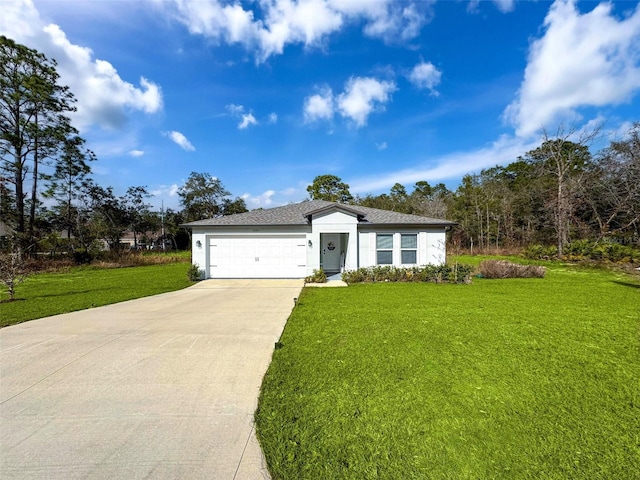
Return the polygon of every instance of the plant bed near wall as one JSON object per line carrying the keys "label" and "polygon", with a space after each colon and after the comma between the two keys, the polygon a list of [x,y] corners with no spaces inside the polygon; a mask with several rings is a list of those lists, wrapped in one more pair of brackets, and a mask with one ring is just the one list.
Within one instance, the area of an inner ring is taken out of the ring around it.
{"label": "plant bed near wall", "polygon": [[326,283],[327,281],[327,276],[323,269],[321,268],[313,271],[312,275],[306,277],[305,279],[305,283],[313,283],[317,284],[322,283]]}
{"label": "plant bed near wall", "polygon": [[446,264],[444,265],[429,265],[422,267],[416,267],[402,268],[391,266],[381,266],[361,268],[357,270],[344,272],[341,279],[348,284],[363,283],[390,282],[420,282],[443,283],[470,283],[473,270],[473,266],[462,264]]}

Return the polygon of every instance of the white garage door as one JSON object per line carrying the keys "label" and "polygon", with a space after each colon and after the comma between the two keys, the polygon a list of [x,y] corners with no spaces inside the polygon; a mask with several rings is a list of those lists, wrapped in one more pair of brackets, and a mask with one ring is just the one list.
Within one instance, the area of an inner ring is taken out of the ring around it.
{"label": "white garage door", "polygon": [[209,241],[209,277],[214,278],[303,278],[306,274],[306,236],[278,236],[251,236],[237,237],[221,236],[211,237]]}

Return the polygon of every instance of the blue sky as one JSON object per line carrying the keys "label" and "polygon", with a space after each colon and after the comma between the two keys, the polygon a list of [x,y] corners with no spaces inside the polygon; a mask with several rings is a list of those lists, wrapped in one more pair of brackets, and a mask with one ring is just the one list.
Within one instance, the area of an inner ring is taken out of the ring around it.
{"label": "blue sky", "polygon": [[176,191],[192,171],[215,175],[234,196],[244,196],[249,208],[277,206],[307,198],[306,186],[318,175],[334,174],[350,184],[352,194],[383,193],[398,181],[411,192],[416,181],[441,182],[455,190],[464,174],[512,161],[540,143],[543,129],[552,135],[560,125],[579,131],[602,123],[604,139],[620,138],[633,121],[640,120],[640,7],[637,2],[511,1],[262,0],[250,1],[195,0],[83,1],[72,0],[4,0],[0,33],[57,59],[61,82],[70,86],[78,101],[73,121],[99,159],[92,166],[97,183],[113,186],[119,195],[130,186],[144,185],[154,194],[153,205],[180,208]]}

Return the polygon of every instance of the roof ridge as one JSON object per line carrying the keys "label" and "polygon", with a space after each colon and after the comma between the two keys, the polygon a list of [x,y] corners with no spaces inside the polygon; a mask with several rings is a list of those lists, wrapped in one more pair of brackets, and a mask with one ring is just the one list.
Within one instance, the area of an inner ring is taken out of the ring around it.
{"label": "roof ridge", "polygon": [[325,210],[333,206],[356,214],[366,216],[364,223],[372,225],[392,225],[397,224],[420,225],[454,225],[455,222],[418,215],[397,212],[358,205],[346,204],[324,200],[310,200],[264,209],[257,209],[242,213],[190,222],[182,225],[187,227],[206,226],[257,226],[280,225],[303,225],[307,223],[307,217]]}

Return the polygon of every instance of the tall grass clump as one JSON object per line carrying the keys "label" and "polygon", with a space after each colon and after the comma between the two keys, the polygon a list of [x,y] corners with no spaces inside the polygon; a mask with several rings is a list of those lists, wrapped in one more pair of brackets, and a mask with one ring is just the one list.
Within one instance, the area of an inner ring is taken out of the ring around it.
{"label": "tall grass clump", "polygon": [[517,264],[504,260],[484,260],[479,267],[479,272],[482,277],[492,279],[515,278],[544,278],[546,271],[546,267],[535,265],[523,265]]}

